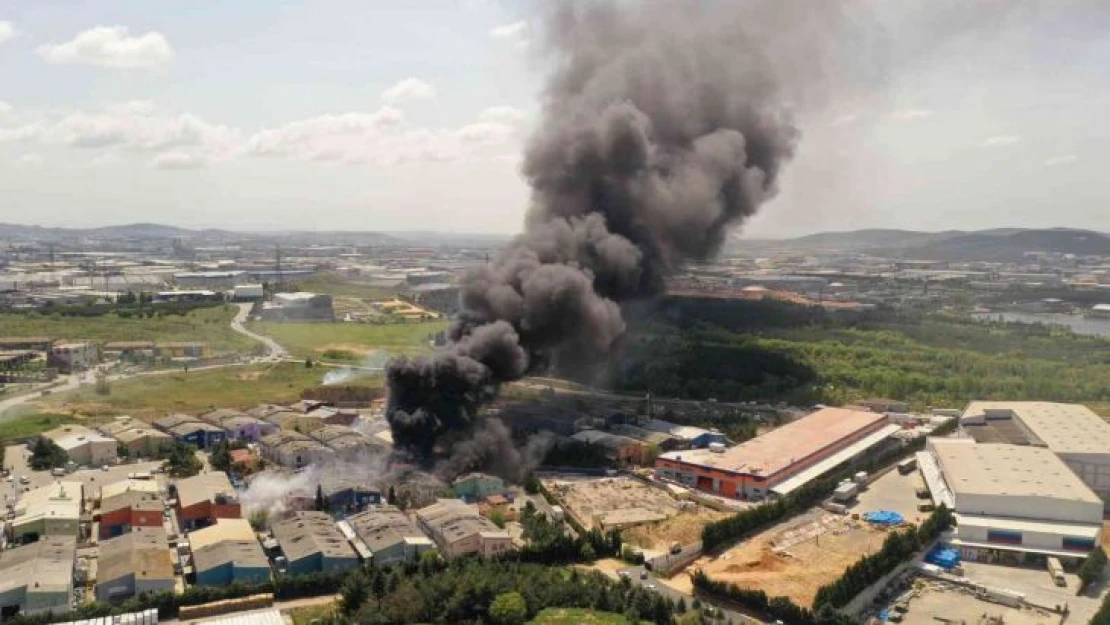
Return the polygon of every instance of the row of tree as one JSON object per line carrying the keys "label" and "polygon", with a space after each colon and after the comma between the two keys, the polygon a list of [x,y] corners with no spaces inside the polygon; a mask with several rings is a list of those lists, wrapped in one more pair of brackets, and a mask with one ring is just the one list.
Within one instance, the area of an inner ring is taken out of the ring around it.
{"label": "row of tree", "polygon": [[1099,580],[1107,563],[1107,555],[1101,546],[1096,546],[1088,556],[1077,573],[1081,583],[1077,591],[1077,595],[1083,594],[1088,587],[1093,583]]}
{"label": "row of tree", "polygon": [[856,620],[835,610],[829,605],[814,611],[797,605],[786,596],[769,597],[763,590],[742,588],[735,585],[710,579],[703,571],[699,570],[693,576],[693,584],[696,595],[735,605],[746,611],[754,613],[766,618],[777,620],[792,625],[858,625]]}
{"label": "row of tree", "polygon": [[861,592],[910,559],[952,525],[954,518],[952,512],[942,503],[920,526],[893,532],[888,535],[879,551],[865,556],[847,568],[839,579],[820,588],[816,594],[813,605],[817,608],[827,605],[836,608],[842,608]]}

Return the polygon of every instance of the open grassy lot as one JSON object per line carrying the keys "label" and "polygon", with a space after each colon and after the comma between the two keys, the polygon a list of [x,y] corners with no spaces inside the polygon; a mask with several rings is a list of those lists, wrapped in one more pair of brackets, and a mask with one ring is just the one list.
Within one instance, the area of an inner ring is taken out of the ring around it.
{"label": "open grassy lot", "polygon": [[249,352],[259,347],[255,341],[232,330],[230,324],[237,311],[236,307],[227,305],[195,310],[181,316],[171,315],[149,318],[122,318],[114,314],[89,317],[30,314],[0,314],[0,336],[10,337],[29,336],[44,336],[62,339],[86,339],[100,341],[201,341],[209,343],[211,350],[218,352]]}
{"label": "open grassy lot", "polygon": [[339,323],[290,323],[260,322],[250,323],[249,330],[270,336],[297,358],[309,357],[331,361],[357,361],[373,351],[380,350],[393,355],[415,353],[430,350],[429,342],[433,335],[446,329],[450,323],[444,321],[385,324]]}
{"label": "open grassy lot", "polygon": [[623,615],[584,609],[572,608],[549,608],[542,611],[531,621],[529,625],[627,625],[628,621]]}
{"label": "open grassy lot", "polygon": [[68,414],[52,413],[29,413],[0,421],[0,440],[7,441],[29,437],[33,436],[66,423],[71,423],[76,420]]}
{"label": "open grassy lot", "polygon": [[[326,369],[318,367],[309,369],[298,363],[282,363],[273,365],[242,367],[230,367],[138,377],[110,383],[110,394],[98,395],[92,387],[50,396],[33,405],[31,409],[36,411],[74,413],[90,416],[128,414],[142,418],[158,417],[170,412],[197,412],[217,407],[250,407],[264,402],[281,403],[299,400],[302,389],[319,386]],[[360,378],[355,384],[373,386],[382,384],[379,378]]]}
{"label": "open grassy lot", "polygon": [[347,297],[365,300],[374,300],[391,299],[395,293],[393,289],[373,286],[349,280],[332,273],[323,273],[296,282],[296,287],[301,290],[319,293],[326,293],[338,297]]}
{"label": "open grassy lot", "polygon": [[293,625],[309,625],[318,619],[323,619],[327,617],[334,616],[336,611],[336,605],[334,601],[330,603],[304,606],[291,609],[286,612],[292,620]]}

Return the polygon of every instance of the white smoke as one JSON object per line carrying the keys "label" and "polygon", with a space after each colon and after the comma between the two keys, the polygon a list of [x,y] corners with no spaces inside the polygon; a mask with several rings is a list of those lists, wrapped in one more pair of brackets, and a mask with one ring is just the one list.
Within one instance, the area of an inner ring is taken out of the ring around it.
{"label": "white smoke", "polygon": [[287,498],[290,493],[297,492],[314,493],[318,481],[316,466],[310,466],[300,473],[289,473],[274,471],[267,471],[259,474],[252,479],[247,489],[241,494],[240,499],[243,508],[248,517],[260,512],[272,517],[280,515],[287,511]]}
{"label": "white smoke", "polygon": [[325,386],[345,383],[355,379],[381,373],[384,369],[385,365],[389,358],[389,354],[381,350],[373,350],[364,356],[358,365],[350,365],[332,369],[326,372],[322,382]]}

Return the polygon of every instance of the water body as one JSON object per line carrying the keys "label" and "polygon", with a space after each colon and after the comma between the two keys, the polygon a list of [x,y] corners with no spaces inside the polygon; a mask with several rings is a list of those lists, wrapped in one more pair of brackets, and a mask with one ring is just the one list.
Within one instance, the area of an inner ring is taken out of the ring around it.
{"label": "water body", "polygon": [[1043,313],[994,312],[974,315],[977,319],[1027,323],[1039,323],[1049,325],[1060,325],[1068,327],[1077,334],[1092,335],[1110,338],[1110,319],[1105,319],[1058,313]]}

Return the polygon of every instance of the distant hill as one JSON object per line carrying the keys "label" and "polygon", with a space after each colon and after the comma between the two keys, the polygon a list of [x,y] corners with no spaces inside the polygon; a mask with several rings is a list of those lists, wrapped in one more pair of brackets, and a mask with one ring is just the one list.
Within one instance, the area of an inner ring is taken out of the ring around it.
{"label": "distant hill", "polygon": [[395,238],[383,233],[350,231],[302,231],[244,232],[219,229],[190,229],[160,224],[146,223],[119,225],[91,228],[57,228],[0,223],[0,239],[11,241],[35,241],[49,243],[77,243],[83,240],[118,241],[142,239],[149,240],[166,240],[179,238],[200,243],[219,243],[237,241],[270,241],[306,245],[386,245],[398,243]]}
{"label": "distant hill", "polygon": [[1020,260],[1027,251],[1069,254],[1110,256],[1110,235],[1087,230],[1059,228],[1049,229],[1000,228],[977,231],[958,231],[928,232],[888,229],[874,229],[845,232],[826,232],[785,240],[741,240],[733,242],[736,249],[747,249],[761,253],[768,250],[792,250],[805,253],[836,252],[860,252],[889,257],[930,260],[1007,262]]}

